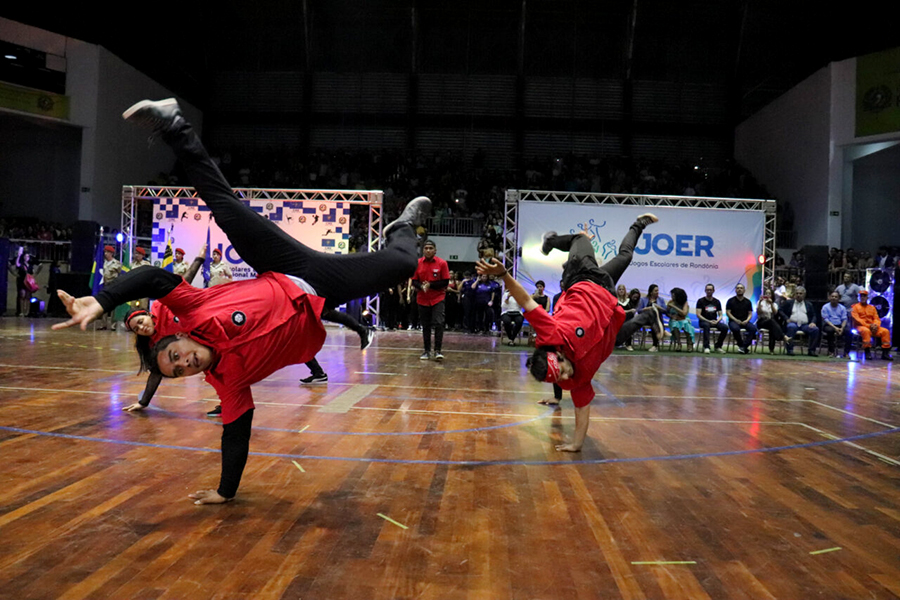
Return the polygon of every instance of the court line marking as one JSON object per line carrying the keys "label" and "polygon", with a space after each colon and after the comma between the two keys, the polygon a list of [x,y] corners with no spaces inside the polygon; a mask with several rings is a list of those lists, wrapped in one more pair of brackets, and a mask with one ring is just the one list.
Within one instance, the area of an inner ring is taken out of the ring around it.
{"label": "court line marking", "polygon": [[[894,466],[900,466],[900,461],[894,459],[890,457],[852,442],[844,442],[849,446],[867,453],[885,462]],[[805,423],[798,423],[801,425],[809,429],[818,433],[824,437],[834,440],[840,439],[839,437],[826,431]]]}
{"label": "court line marking", "polygon": [[819,401],[809,399],[806,401],[823,407],[832,410],[856,417],[888,428],[896,427],[896,425],[890,424],[857,414],[853,412],[826,404]]}
{"label": "court line marking", "polygon": [[[414,432],[354,432],[310,431],[310,433],[322,435],[341,435],[365,437],[380,437],[422,435],[438,435],[475,432],[514,427],[526,424],[551,416],[555,409],[551,409],[545,414],[537,416],[520,414],[483,413],[456,411],[442,411],[378,407],[364,407],[352,406],[353,410],[372,410],[389,411],[419,414],[444,414],[464,416],[483,416],[492,418],[503,417],[507,418],[522,417],[530,417],[525,421],[503,425],[453,430]],[[589,421],[602,422],[630,421],[635,422],[746,424],[777,425],[792,425],[805,427],[831,440],[841,441],[837,436],[803,422],[727,420],[677,419],[627,417],[591,417]],[[893,466],[900,466],[900,462],[890,457],[852,442],[845,442],[850,446],[873,456]],[[218,425],[205,419],[183,417],[171,411],[154,407],[154,410],[171,414],[177,418]],[[293,429],[256,426],[257,430],[268,431],[293,432]],[[297,405],[289,403],[256,402],[260,404],[291,406],[301,406],[318,408],[322,405]],[[10,388],[0,386],[0,389],[17,389],[30,390],[36,388]],[[106,392],[81,391],[80,393],[101,394]],[[574,416],[558,416],[562,419],[573,420]],[[311,426],[307,425],[297,433],[304,433]],[[860,416],[841,409],[836,409],[853,416]],[[797,400],[819,404],[823,403],[810,400]],[[182,397],[164,396],[168,398],[185,399]]]}
{"label": "court line marking", "polygon": [[292,462],[300,471],[304,473],[306,472],[302,466],[295,460],[292,460]]}
{"label": "court line marking", "polygon": [[345,413],[357,403],[363,400],[378,388],[378,385],[366,384],[357,384],[352,387],[344,391],[333,398],[327,403],[319,406],[321,413]]}
{"label": "court line marking", "polygon": [[[355,374],[378,375],[392,376],[399,375],[398,373],[375,372],[361,371],[357,371],[353,373]],[[406,373],[402,375],[406,376]]]}
{"label": "court line marking", "polygon": [[[506,424],[451,430],[403,431],[387,432],[355,432],[343,431],[309,430],[309,434],[367,437],[373,437],[435,435],[446,435],[458,433],[465,433],[480,432],[515,427],[528,424],[551,416],[554,411],[551,409],[539,415],[527,415],[527,420]],[[181,420],[195,421],[220,427],[219,423],[202,418],[182,416],[177,413],[156,407],[155,411],[164,413]],[[268,431],[294,433],[295,429],[271,427],[256,425],[254,429],[262,431]],[[484,416],[494,417],[494,414],[485,414]],[[305,428],[298,433],[306,432]]]}
{"label": "court line marking", "polygon": [[[900,433],[900,428],[865,434],[834,440],[827,440],[775,447],[676,455],[570,460],[543,461],[510,459],[476,461],[468,460],[455,461],[451,460],[399,459],[364,457],[342,457],[283,453],[249,452],[252,456],[309,460],[327,460],[345,462],[461,466],[483,467],[488,466],[570,466],[654,462],[750,455],[819,447]],[[0,426],[0,430],[31,435],[130,446],[213,453],[221,453],[221,449],[160,444],[74,435],[4,426]]]}
{"label": "court line marking", "polygon": [[24,365],[4,364],[0,364],[0,368],[32,369],[64,370],[75,371],[102,372],[125,373],[133,373],[133,370],[119,370],[94,368],[74,367],[51,366],[43,365]]}

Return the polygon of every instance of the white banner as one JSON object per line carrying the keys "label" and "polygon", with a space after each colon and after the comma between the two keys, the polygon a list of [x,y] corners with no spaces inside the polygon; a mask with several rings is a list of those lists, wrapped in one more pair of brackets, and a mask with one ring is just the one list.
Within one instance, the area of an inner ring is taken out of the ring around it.
{"label": "white banner", "polygon": [[563,264],[568,254],[555,250],[545,257],[540,251],[542,234],[551,229],[561,234],[577,233],[585,224],[594,236],[593,243],[598,261],[601,265],[618,253],[618,245],[637,216],[652,211],[661,221],[646,228],[638,241],[632,263],[619,281],[628,289],[637,288],[645,295],[650,284],[658,284],[663,299],[668,299],[671,288],[680,287],[686,291],[692,308],[708,283],[713,283],[722,304],[733,295],[737,283],[743,283],[755,306],[761,290],[761,266],[757,260],[763,251],[765,215],[762,211],[625,206],[545,202],[520,202],[517,226],[518,244],[522,251],[518,264],[517,279],[531,291],[536,280],[545,280],[548,296],[559,292]]}
{"label": "white banner", "polygon": [[[235,280],[249,279],[256,276],[255,271],[238,256],[225,235],[216,224],[208,207],[199,198],[155,198],[154,203],[151,263],[160,267],[165,251],[167,234],[173,238],[172,246],[186,250],[185,259],[189,264],[206,243],[208,228],[210,239],[210,252],[216,248],[222,251],[224,261],[231,266]],[[310,248],[327,253],[342,254],[349,252],[350,224],[350,202],[260,200],[242,201],[253,210],[275,223],[292,237]],[[191,284],[199,286],[204,284],[200,273]]]}

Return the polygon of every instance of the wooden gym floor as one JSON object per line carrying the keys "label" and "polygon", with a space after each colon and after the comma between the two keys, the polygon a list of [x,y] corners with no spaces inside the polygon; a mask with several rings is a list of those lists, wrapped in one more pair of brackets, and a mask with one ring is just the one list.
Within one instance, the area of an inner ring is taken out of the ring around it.
{"label": "wooden gym floor", "polygon": [[535,404],[550,390],[524,372],[526,349],[498,345],[497,339],[447,334],[444,364],[422,361],[419,332],[380,333],[372,349],[360,354],[355,337],[333,328],[319,358],[331,378],[327,385],[299,387],[296,380],[309,374],[303,365],[283,370],[253,388],[257,406],[249,463],[235,503],[195,507],[186,494],[218,484],[220,426],[205,414],[216,396],[200,377],[163,383],[151,410],[136,415],[120,411],[142,390],[129,335],[122,332],[50,332],[50,321],[4,318],[0,328],[0,598],[247,599],[746,599],[900,599],[900,375],[887,363],[643,353],[615,354],[598,372],[589,438],[581,454],[559,454],[552,447],[574,427],[568,394],[558,411]]}

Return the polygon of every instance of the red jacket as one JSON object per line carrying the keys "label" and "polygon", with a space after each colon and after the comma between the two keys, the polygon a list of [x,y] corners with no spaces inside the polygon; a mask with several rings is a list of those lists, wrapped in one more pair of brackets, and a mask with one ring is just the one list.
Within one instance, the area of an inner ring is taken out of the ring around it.
{"label": "red jacket", "polygon": [[594,375],[614,349],[616,336],[625,320],[624,310],[619,306],[616,297],[599,285],[585,281],[575,284],[562,294],[556,304],[552,317],[540,306],[524,314],[537,334],[536,346],[558,346],[574,366],[573,378],[556,383],[563,389],[570,390],[575,406],[582,407],[590,403],[595,395],[591,382]]}
{"label": "red jacket", "polygon": [[215,350],[216,360],[206,373],[206,380],[216,389],[222,404],[222,423],[231,423],[254,406],[250,386],[285,366],[308,362],[320,351],[326,336],[320,317],[325,301],[322,297],[308,295],[284,275],[269,272],[251,280],[235,282],[201,289],[184,282],[158,301],[178,316],[180,322],[175,330],[188,332],[192,339]]}
{"label": "red jacket", "polygon": [[[436,256],[434,256],[431,260],[427,260],[425,257],[419,258],[417,269],[413,279],[420,282],[429,282],[449,280],[449,269],[446,261]],[[445,299],[446,291],[446,287],[439,289],[434,289],[430,287],[426,290],[419,290],[417,297],[417,304],[425,306],[434,306]]]}

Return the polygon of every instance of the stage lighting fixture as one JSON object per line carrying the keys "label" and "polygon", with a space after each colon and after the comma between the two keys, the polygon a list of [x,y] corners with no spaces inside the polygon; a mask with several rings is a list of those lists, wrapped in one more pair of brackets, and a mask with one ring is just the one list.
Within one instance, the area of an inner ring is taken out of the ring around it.
{"label": "stage lighting fixture", "polygon": [[121,233],[117,233],[115,238],[117,242],[121,244],[124,240],[124,235],[120,232]]}

